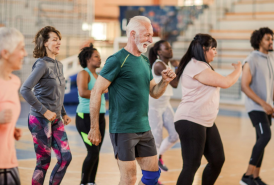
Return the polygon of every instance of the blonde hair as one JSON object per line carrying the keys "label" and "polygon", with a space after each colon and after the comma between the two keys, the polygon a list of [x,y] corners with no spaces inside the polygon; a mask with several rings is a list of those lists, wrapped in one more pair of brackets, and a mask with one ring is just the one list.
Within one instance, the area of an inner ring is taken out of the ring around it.
{"label": "blonde hair", "polygon": [[16,29],[15,28],[1,27],[0,30],[0,52],[5,49],[6,50],[8,50],[11,54],[17,46],[18,46],[19,42],[24,41],[24,37],[22,33]]}
{"label": "blonde hair", "polygon": [[50,32],[55,32],[61,41],[61,37],[62,39],[60,32],[58,30],[51,26],[46,26],[36,33],[34,40],[35,46],[33,53],[33,57],[36,58],[41,58],[45,56],[47,56],[46,49],[44,45],[48,40],[50,37]]}
{"label": "blonde hair", "polygon": [[126,28],[126,33],[128,38],[130,36],[130,32],[132,31],[136,31],[137,33],[138,34],[139,34],[139,30],[144,27],[144,24],[142,23],[146,22],[150,24],[151,24],[150,18],[149,20],[147,17],[143,16],[133,16],[135,17],[131,18]]}

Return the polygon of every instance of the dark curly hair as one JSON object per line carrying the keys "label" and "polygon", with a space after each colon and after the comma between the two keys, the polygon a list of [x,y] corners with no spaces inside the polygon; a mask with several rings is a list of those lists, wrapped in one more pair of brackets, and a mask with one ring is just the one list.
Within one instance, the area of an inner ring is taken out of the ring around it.
{"label": "dark curly hair", "polygon": [[38,34],[36,34],[33,42],[35,43],[35,47],[33,53],[33,57],[36,58],[41,58],[45,56],[47,56],[46,49],[44,45],[44,43],[46,43],[50,37],[49,33],[52,32],[56,33],[60,40],[61,40],[62,37],[59,31],[53,27],[51,26],[47,26],[41,29],[41,30],[36,33]]}
{"label": "dark curly hair", "polygon": [[164,40],[160,40],[156,42],[153,47],[150,48],[149,55],[149,59],[151,67],[152,67],[152,66],[156,60],[158,55],[158,53],[157,53],[160,49],[161,44],[166,42],[168,42]]}
{"label": "dark curly hair", "polygon": [[265,34],[271,34],[273,37],[273,31],[267,27],[262,27],[264,28],[261,28],[258,30],[253,31],[253,32],[250,39],[251,46],[256,50],[260,49],[259,48],[259,45],[261,41]]}
{"label": "dark curly hair", "polygon": [[92,42],[89,47],[86,47],[82,48],[82,49],[78,56],[80,64],[83,68],[86,68],[87,66],[87,59],[88,61],[91,57],[94,51],[98,49],[94,48]]}

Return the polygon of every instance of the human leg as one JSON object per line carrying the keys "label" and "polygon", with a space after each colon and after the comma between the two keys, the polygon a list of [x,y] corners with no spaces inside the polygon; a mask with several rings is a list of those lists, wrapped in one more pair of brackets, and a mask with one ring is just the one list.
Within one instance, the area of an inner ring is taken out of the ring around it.
{"label": "human leg", "polygon": [[[99,128],[101,135],[101,142],[98,147],[98,153],[96,162],[93,167],[91,171],[90,177],[89,178],[89,182],[93,182],[94,184],[96,176],[99,162],[99,155],[102,144],[104,140],[105,132],[105,114],[101,113],[99,117]],[[92,154],[92,151],[91,152]]]}
{"label": "human leg", "polygon": [[157,107],[159,108],[154,107],[150,107],[149,110],[148,114],[149,122],[151,129],[152,134],[154,138],[157,150],[157,154],[158,153],[163,139],[163,115],[164,109]]}
{"label": "human leg", "polygon": [[70,163],[72,159],[72,157],[68,141],[67,135],[65,131],[64,124],[62,120],[63,119],[57,119],[53,122],[52,127],[52,146],[53,150],[55,153],[58,161],[53,170],[50,177],[50,185],[59,185],[61,182],[66,172],[67,168]]}
{"label": "human leg", "polygon": [[267,113],[260,111],[252,111],[248,113],[252,123],[255,128],[256,133],[256,137],[257,139],[252,151],[252,152],[248,167],[246,172],[243,176],[240,182],[240,183],[244,184],[248,184],[251,180],[251,183],[256,184],[256,182],[254,182],[253,175],[258,176],[259,176],[259,173],[260,169],[256,169],[256,168],[260,168],[263,158],[264,150],[269,141],[271,137],[271,131],[270,127],[271,123],[271,116],[265,114]]}
{"label": "human leg", "polygon": [[163,126],[167,129],[168,133],[169,134],[167,138],[164,139],[160,147],[159,151],[159,155],[162,155],[168,150],[178,141],[179,137],[176,131],[174,121],[173,123],[174,117],[174,112],[170,104],[166,107],[166,108],[164,112],[163,113]]}
{"label": "human leg", "polygon": [[139,185],[155,185],[158,181],[161,172],[158,166],[158,159],[156,155],[155,156],[145,157],[137,157],[136,159],[140,167],[141,167],[143,176],[140,182],[139,181]]}
{"label": "human leg", "polygon": [[177,185],[192,185],[195,174],[199,167],[201,163],[201,159],[203,155],[206,139],[206,127],[204,127],[198,124],[185,120],[182,120],[175,122],[175,127],[180,139],[181,143],[181,147],[183,162],[183,168],[179,176],[177,181]]}
{"label": "human leg", "polygon": [[32,116],[34,115],[29,115],[28,121],[28,125],[30,132],[31,132],[34,143],[34,147],[37,161],[36,162],[36,166],[33,174],[32,181],[32,185],[40,185],[44,183],[45,176],[51,160],[51,147],[52,137],[51,122],[44,118],[38,117]]}
{"label": "human leg", "polygon": [[220,173],[225,160],[223,145],[221,139],[219,132],[215,124],[211,127],[207,128],[206,136],[206,140],[204,152],[204,155],[208,162],[208,163],[204,170],[202,178],[202,185],[213,185],[218,177]]}

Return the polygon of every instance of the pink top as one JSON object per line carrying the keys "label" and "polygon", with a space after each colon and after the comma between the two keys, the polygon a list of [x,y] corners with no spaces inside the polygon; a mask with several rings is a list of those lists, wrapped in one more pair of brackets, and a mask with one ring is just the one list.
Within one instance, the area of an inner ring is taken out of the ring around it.
{"label": "pink top", "polygon": [[11,109],[12,111],[12,118],[9,123],[1,124],[0,125],[0,169],[12,168],[18,166],[18,164],[16,156],[15,143],[14,132],[16,123],[20,113],[21,107],[18,92],[20,85],[20,79],[16,76],[12,74],[10,80],[6,81],[2,79],[0,79],[0,88],[1,86],[0,95],[0,112],[6,109]]}
{"label": "pink top", "polygon": [[194,76],[200,73],[204,70],[211,67],[204,62],[199,61],[193,58],[192,58],[185,68],[181,77],[182,93],[182,99],[175,114],[174,122],[181,120],[187,120],[201,125],[207,127],[212,127],[217,116],[219,109],[219,105],[220,93],[219,95],[220,87],[214,87],[202,84],[198,80],[194,79]]}

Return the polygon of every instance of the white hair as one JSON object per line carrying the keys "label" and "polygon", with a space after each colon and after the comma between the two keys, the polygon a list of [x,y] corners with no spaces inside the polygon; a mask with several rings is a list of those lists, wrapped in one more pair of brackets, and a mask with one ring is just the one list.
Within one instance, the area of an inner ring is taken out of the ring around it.
{"label": "white hair", "polygon": [[151,24],[150,18],[149,20],[147,17],[143,16],[133,16],[135,17],[131,18],[126,28],[126,31],[127,37],[130,37],[130,32],[132,31],[136,31],[138,33],[141,28],[144,27],[144,24],[142,23],[146,22],[150,24]]}
{"label": "white hair", "polygon": [[1,27],[0,30],[0,51],[1,53],[3,49],[8,50],[11,54],[18,45],[19,43],[20,42],[24,40],[24,37],[21,32],[14,28]]}

